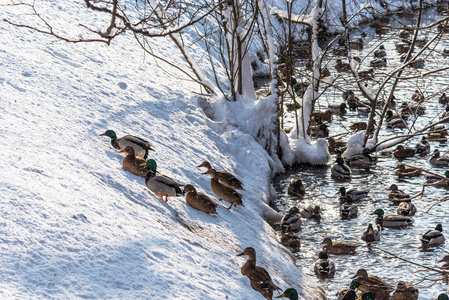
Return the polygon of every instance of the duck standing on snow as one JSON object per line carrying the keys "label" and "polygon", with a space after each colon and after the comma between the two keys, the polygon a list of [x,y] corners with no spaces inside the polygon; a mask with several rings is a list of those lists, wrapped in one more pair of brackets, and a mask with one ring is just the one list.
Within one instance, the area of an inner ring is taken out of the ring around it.
{"label": "duck standing on snow", "polygon": [[[218,179],[221,183],[235,190],[244,190],[242,182],[236,178],[233,174],[226,171],[219,171],[215,170],[216,174],[217,172]],[[207,169],[208,170],[212,169],[212,168],[209,162],[205,161],[200,165],[196,167],[200,168],[203,167]]]}
{"label": "duck standing on snow", "polygon": [[281,222],[282,233],[289,231],[296,232],[302,231],[301,230],[302,222],[299,215],[299,209],[296,207],[292,207],[287,214],[282,217]]}
{"label": "duck standing on snow", "polygon": [[217,204],[212,201],[209,197],[202,193],[198,193],[194,186],[190,184],[186,184],[188,185],[185,185],[183,193],[186,194],[186,203],[193,208],[206,213],[209,214],[217,214],[216,210]]}
{"label": "duck standing on snow", "polygon": [[418,300],[419,292],[417,288],[412,285],[407,285],[404,281],[399,281],[396,289],[393,294],[392,299],[393,300]]}
{"label": "duck standing on snow", "polygon": [[[181,184],[179,184],[169,177],[162,174],[156,174],[157,166],[156,162],[152,159],[151,159],[142,164],[147,166],[149,170],[145,178],[145,183],[149,190],[157,196],[162,200],[166,202],[168,201],[168,197],[174,197],[182,195]],[[163,200],[163,196],[165,196],[165,200]]]}
{"label": "duck standing on snow", "polygon": [[298,294],[296,290],[292,288],[287,288],[281,295],[274,297],[277,298],[288,298],[290,300],[298,300],[299,298]]}
{"label": "duck standing on snow", "polygon": [[356,279],[366,290],[371,292],[376,300],[390,300],[390,293],[394,290],[391,286],[384,281],[378,277],[373,275],[369,275],[365,269],[359,269],[356,274]]}
{"label": "duck standing on snow", "polygon": [[139,137],[131,135],[127,135],[117,139],[116,133],[112,130],[108,130],[103,133],[99,136],[107,136],[111,138],[111,145],[116,149],[120,150],[124,150],[127,145],[133,147],[136,155],[144,159],[147,159],[149,150],[154,151],[154,150],[149,142]]}
{"label": "duck standing on snow", "polygon": [[298,177],[296,177],[291,180],[289,185],[288,188],[288,194],[291,195],[295,195],[301,197],[303,197],[305,193],[305,189],[302,180]]}
{"label": "duck standing on snow", "polygon": [[440,156],[440,152],[437,148],[436,150],[435,148],[433,156],[430,159],[430,163],[435,167],[448,167],[449,165],[449,157],[447,156]]}
{"label": "duck standing on snow", "polygon": [[323,251],[321,251],[317,260],[315,261],[314,268],[315,273],[319,276],[331,276],[335,273],[336,269],[334,262],[330,259],[329,258],[327,253]]}
{"label": "duck standing on snow", "polygon": [[242,202],[242,195],[233,189],[219,182],[219,176],[217,171],[211,168],[202,175],[206,175],[206,174],[211,176],[211,188],[214,194],[220,199],[232,204],[227,208],[229,210],[234,205],[244,206]]}
{"label": "duck standing on snow", "polygon": [[364,231],[362,235],[361,239],[366,242],[369,243],[380,240],[380,234],[381,228],[377,225],[373,226],[370,222],[367,229],[367,230]]}
{"label": "duck standing on snow", "polygon": [[401,202],[398,207],[397,210],[397,214],[399,215],[410,216],[414,216],[417,211],[416,206],[410,201],[408,202]]}
{"label": "duck standing on snow", "polygon": [[326,253],[339,255],[344,254],[355,254],[355,250],[359,245],[347,242],[338,241],[336,242],[332,242],[331,238],[327,237],[325,237],[325,238],[321,244],[323,244],[326,246],[323,246],[322,251],[326,252]]}
{"label": "duck standing on snow", "polygon": [[273,282],[268,272],[262,267],[256,265],[256,253],[255,249],[251,247],[246,247],[243,252],[236,256],[242,256],[244,255],[248,257],[246,263],[242,266],[241,270],[241,274],[249,279],[253,289],[261,294],[266,298],[271,300],[273,295],[273,291],[280,290]]}
{"label": "duck standing on snow", "polygon": [[408,216],[396,215],[389,215],[385,217],[384,218],[384,213],[383,209],[377,209],[370,215],[377,215],[376,222],[377,225],[378,223],[381,227],[392,228],[401,228],[405,227],[410,226],[413,224],[413,220],[409,217]]}
{"label": "duck standing on snow", "polygon": [[421,241],[423,246],[429,246],[443,244],[445,243],[445,238],[442,232],[443,229],[441,224],[438,224],[435,228],[434,230],[429,230],[422,234]]}
{"label": "duck standing on snow", "polygon": [[127,171],[137,176],[145,178],[149,170],[146,166],[146,161],[143,159],[136,157],[135,153],[134,148],[130,146],[126,146],[124,150],[119,151],[119,153],[125,152],[127,155],[123,160],[122,164],[122,168]]}
{"label": "duck standing on snow", "polygon": [[332,176],[333,176],[340,179],[350,179],[351,177],[351,170],[348,165],[344,163],[344,161],[342,157],[338,157],[336,160],[336,163],[332,165],[331,170],[331,172]]}

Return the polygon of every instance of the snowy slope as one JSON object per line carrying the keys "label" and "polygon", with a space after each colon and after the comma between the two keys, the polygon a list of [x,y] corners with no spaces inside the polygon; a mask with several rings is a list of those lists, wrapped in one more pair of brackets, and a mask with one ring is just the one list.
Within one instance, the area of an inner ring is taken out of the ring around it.
{"label": "snowy slope", "polygon": [[[250,245],[258,251],[258,263],[270,272],[275,283],[283,288],[296,287],[304,299],[319,299],[320,292],[313,280],[300,272],[287,252],[275,239],[275,233],[261,216],[269,211],[266,204],[271,193],[269,157],[252,137],[237,130],[225,120],[216,122],[207,118],[193,92],[200,92],[196,84],[176,78],[183,75],[165,64],[161,69],[156,62],[144,54],[130,35],[119,37],[109,47],[102,44],[67,44],[22,28],[15,28],[0,21],[0,88],[2,97],[0,107],[1,175],[0,228],[0,298],[9,299],[264,299],[261,295],[253,291],[247,278],[239,274],[245,258],[235,256]],[[245,206],[226,210],[227,203],[218,205],[218,216],[206,215],[187,206],[182,197],[170,199],[166,204],[147,191],[143,180],[120,169],[122,158],[111,146],[108,138],[97,136],[107,129],[115,129],[118,135],[133,134],[149,139],[157,151],[150,154],[158,163],[159,171],[183,183],[190,183],[216,200],[209,186],[210,180],[196,166],[206,159],[215,167],[233,172],[244,182],[246,190],[243,194]],[[75,2],[64,3],[48,0],[40,3],[44,12],[56,22],[61,18],[81,18],[82,14]],[[152,47],[184,65],[171,41],[159,38]],[[9,8],[3,9],[2,18],[16,18]],[[99,21],[93,17],[92,24]]]}

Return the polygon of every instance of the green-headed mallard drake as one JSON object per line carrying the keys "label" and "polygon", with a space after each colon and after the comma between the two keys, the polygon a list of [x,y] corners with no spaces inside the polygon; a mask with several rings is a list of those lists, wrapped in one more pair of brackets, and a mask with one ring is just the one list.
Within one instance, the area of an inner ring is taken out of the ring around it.
{"label": "green-headed mallard drake", "polygon": [[378,49],[374,51],[374,54],[373,52],[375,58],[382,58],[386,56],[387,56],[387,54],[384,46],[382,45],[380,45]]}
{"label": "green-headed mallard drake", "polygon": [[415,156],[415,149],[409,147],[405,147],[401,145],[398,145],[393,154],[396,158],[401,159],[402,159]]}
{"label": "green-headed mallard drake", "polygon": [[348,165],[344,163],[344,159],[342,157],[338,157],[336,160],[336,163],[332,165],[331,170],[331,172],[332,176],[341,179],[350,179],[351,177],[351,170]]}
{"label": "green-headed mallard drake", "polygon": [[277,298],[288,298],[290,300],[298,300],[299,298],[297,291],[293,288],[287,288],[281,295],[274,297]]}
{"label": "green-headed mallard drake", "polygon": [[328,148],[330,153],[333,154],[337,153],[337,151],[341,151],[341,152],[345,151],[347,147],[347,143],[344,141],[340,140],[336,140],[332,137],[329,137],[328,140]]}
{"label": "green-headed mallard drake", "polygon": [[417,210],[415,205],[410,201],[406,202],[405,201],[400,203],[397,209],[397,214],[400,215],[409,216],[413,216],[416,214]]}
{"label": "green-headed mallard drake", "polygon": [[338,72],[350,72],[351,70],[350,65],[347,63],[342,62],[341,58],[336,60],[335,70]]}
{"label": "green-headed mallard drake", "polygon": [[318,138],[328,137],[329,135],[329,129],[327,125],[323,123],[322,123],[318,125],[310,125],[308,129],[308,132],[310,136]]}
{"label": "green-headed mallard drake", "polygon": [[371,153],[369,149],[365,148],[362,153],[360,153],[352,155],[345,159],[345,162],[351,167],[370,167],[376,164],[373,159],[370,155],[370,153]]}
{"label": "green-headed mallard drake", "polygon": [[404,281],[399,281],[396,289],[393,294],[392,299],[393,300],[418,300],[419,292],[417,288],[412,285],[407,285]]}
{"label": "green-headed mallard drake", "polygon": [[354,204],[352,198],[348,195],[347,194],[345,201],[340,206],[340,214],[342,219],[347,220],[354,218],[356,218],[358,213],[358,209],[357,205]]}
{"label": "green-headed mallard drake", "polygon": [[321,217],[321,210],[319,206],[317,205],[313,207],[309,205],[310,206],[304,206],[302,211],[301,212],[301,216],[304,218],[309,218],[320,219]]}
{"label": "green-headed mallard drake", "polygon": [[438,102],[443,105],[445,105],[449,104],[449,95],[448,97],[445,93],[441,93],[443,94],[439,97]]}
{"label": "green-headed mallard drake", "polygon": [[214,194],[221,200],[231,203],[231,205],[226,209],[230,210],[233,205],[240,206],[244,206],[242,202],[242,195],[240,194],[232,188],[229,187],[219,182],[219,176],[217,171],[211,168],[211,169],[201,174],[207,174],[211,176],[211,188]]}
{"label": "green-headed mallard drake", "polygon": [[338,192],[336,193],[341,195],[340,198],[340,203],[342,203],[346,202],[346,196],[349,196],[353,201],[357,201],[365,198],[368,197],[369,191],[370,190],[362,190],[354,189],[352,188],[347,190],[345,187],[340,187]]}
{"label": "green-headed mallard drake", "polygon": [[280,290],[273,282],[268,272],[262,267],[256,265],[256,253],[255,249],[251,247],[246,247],[243,252],[236,256],[242,256],[244,255],[248,257],[246,263],[242,266],[241,270],[241,274],[249,278],[251,285],[253,289],[261,294],[266,298],[271,300],[273,295],[273,291]]}
{"label": "green-headed mallard drake", "polygon": [[362,235],[361,239],[366,242],[369,243],[380,240],[380,236],[381,228],[377,225],[373,226],[370,222],[367,229],[367,230],[364,231]]}
{"label": "green-headed mallard drake", "polygon": [[422,172],[422,170],[421,169],[409,166],[405,166],[405,164],[401,163],[397,165],[395,175],[399,177],[417,177],[421,176]]}
{"label": "green-headed mallard drake", "polygon": [[302,231],[301,230],[302,222],[299,215],[299,209],[296,207],[292,207],[287,214],[282,217],[281,222],[282,233],[289,231],[296,232]]}
{"label": "green-headed mallard drake", "polygon": [[294,253],[299,252],[301,243],[300,242],[300,238],[296,233],[292,232],[285,232],[281,237],[281,244],[286,247],[289,248],[292,253]]}
{"label": "green-headed mallard drake", "polygon": [[212,201],[209,197],[202,193],[198,193],[193,185],[189,184],[188,184],[186,185],[185,185],[183,193],[186,194],[186,203],[193,208],[206,213],[209,214],[217,214],[216,210],[217,204]]}
{"label": "green-headed mallard drake", "polygon": [[369,275],[365,269],[359,269],[356,274],[356,279],[367,291],[371,292],[376,300],[390,300],[390,293],[394,290],[391,286],[384,281],[378,277],[373,275]]}
{"label": "green-headed mallard drake", "polygon": [[352,280],[349,287],[343,288],[336,294],[337,298],[337,300],[357,300],[358,298],[356,291],[356,289],[361,290],[359,291],[364,292],[365,290],[361,284],[357,281],[356,280]]}
{"label": "green-headed mallard drake", "polygon": [[433,186],[438,187],[447,187],[449,184],[449,171],[445,171],[444,176],[440,175],[427,175],[426,178],[427,183]]}
{"label": "green-headed mallard drake", "polygon": [[376,222],[377,225],[378,223],[381,227],[392,228],[401,228],[405,227],[410,226],[413,224],[413,220],[409,217],[408,216],[396,215],[389,215],[385,217],[384,218],[384,213],[383,209],[377,209],[370,215],[377,215]]}
{"label": "green-headed mallard drake", "polygon": [[449,270],[449,255],[445,255],[442,260],[438,261],[441,262],[445,263],[444,264],[438,268],[440,268],[445,270]]}
{"label": "green-headed mallard drake", "polygon": [[382,68],[387,66],[387,61],[385,57],[381,58],[379,58],[375,59],[370,62],[370,66],[374,68]]}
{"label": "green-headed mallard drake", "polygon": [[435,149],[433,155],[430,159],[430,162],[433,166],[438,167],[448,167],[449,165],[449,157],[447,156],[440,156],[440,151],[437,149]]}
{"label": "green-headed mallard drake", "polygon": [[111,138],[111,145],[116,149],[120,150],[124,150],[126,146],[130,146],[134,148],[136,155],[146,160],[148,156],[148,151],[154,151],[154,150],[149,142],[139,137],[131,135],[127,135],[117,139],[116,133],[112,130],[108,130],[103,133],[99,136],[107,136]]}
{"label": "green-headed mallard drake", "polygon": [[440,293],[436,299],[437,300],[449,300],[449,296],[445,293],[441,293],[441,295]]}
{"label": "green-headed mallard drake", "polygon": [[137,176],[139,176],[145,178],[147,174],[149,171],[147,167],[146,166],[146,161],[143,159],[136,157],[135,153],[134,148],[130,146],[126,146],[123,150],[119,151],[119,153],[126,152],[127,156],[123,159],[122,166],[123,169]]}
{"label": "green-headed mallard drake", "polygon": [[323,251],[321,251],[317,260],[315,261],[314,268],[315,273],[319,276],[331,276],[335,273],[336,269],[334,262],[330,259],[329,258],[327,253]]}
{"label": "green-headed mallard drake", "polygon": [[322,243],[320,244],[324,244],[322,251],[323,251],[329,254],[334,254],[338,255],[345,254],[355,254],[355,252],[356,248],[360,246],[359,245],[352,243],[340,241],[334,242],[331,241],[333,240],[329,237],[325,237]]}
{"label": "green-headed mallard drake", "polygon": [[389,189],[391,191],[388,195],[388,199],[393,202],[397,204],[404,201],[410,201],[410,195],[403,191],[404,190],[399,190],[398,186],[396,184],[392,184]]}
{"label": "green-headed mallard drake", "polygon": [[[157,196],[162,200],[166,202],[168,201],[168,197],[174,197],[182,195],[181,185],[169,177],[162,174],[156,174],[157,170],[157,164],[153,159],[149,159],[149,160],[142,164],[147,166],[149,170],[145,178],[145,183],[149,190]],[[165,200],[163,200],[163,196],[165,196]]]}
{"label": "green-headed mallard drake", "polygon": [[305,193],[305,189],[301,179],[298,177],[296,177],[291,180],[289,185],[288,188],[288,193],[289,195],[293,195],[301,197],[303,197]]}
{"label": "green-headed mallard drake", "polygon": [[[218,171],[214,169],[217,174],[218,178],[219,181],[226,186],[227,186],[235,190],[244,190],[243,185],[243,183],[233,175],[233,174],[226,171]],[[207,169],[208,170],[212,169],[212,168],[209,162],[205,161],[200,165],[196,167],[200,168],[203,167]]]}
{"label": "green-headed mallard drake", "polygon": [[445,238],[442,232],[443,230],[442,225],[438,224],[435,228],[434,230],[429,230],[422,234],[421,238],[421,242],[423,246],[427,246],[443,244],[445,243]]}
{"label": "green-headed mallard drake", "polygon": [[415,147],[415,153],[419,154],[422,156],[426,155],[430,153],[430,145],[427,140],[425,136],[423,136],[420,142],[417,143]]}
{"label": "green-headed mallard drake", "polygon": [[341,115],[346,113],[346,104],[344,103],[340,103],[342,104],[333,104],[329,105],[329,109],[331,110],[333,114],[337,114]]}

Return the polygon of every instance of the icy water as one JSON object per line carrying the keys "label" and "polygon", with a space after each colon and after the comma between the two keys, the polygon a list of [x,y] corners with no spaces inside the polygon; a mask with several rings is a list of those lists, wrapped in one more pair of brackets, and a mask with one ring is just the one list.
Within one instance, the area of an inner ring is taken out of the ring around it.
{"label": "icy water", "polygon": [[[330,166],[322,167],[300,166],[277,177],[274,182],[278,197],[272,206],[277,210],[285,214],[291,206],[320,205],[323,216],[321,221],[303,219],[303,228],[299,235],[301,239],[301,250],[296,254],[298,267],[303,269],[307,274],[314,276],[313,265],[323,245],[320,244],[327,235],[334,241],[347,241],[360,244],[355,255],[329,255],[337,266],[336,276],[322,280],[317,279],[325,288],[329,299],[336,299],[336,294],[340,289],[349,285],[358,268],[364,268],[371,274],[379,276],[395,288],[398,282],[402,280],[419,288],[419,299],[435,299],[440,293],[448,290],[448,285],[444,284],[441,275],[392,257],[374,248],[368,248],[360,238],[369,223],[375,223],[375,216],[369,214],[379,207],[385,211],[385,215],[396,214],[396,209],[387,198],[390,185],[394,183],[412,196],[420,192],[425,181],[425,177],[399,179],[394,173],[394,167],[399,163],[391,153],[394,148],[374,155],[378,158],[377,166],[370,169],[353,169],[352,180],[347,182],[337,181],[331,177]],[[414,226],[403,229],[386,229],[382,231],[381,240],[372,245],[393,253],[402,258],[430,267],[442,266],[438,261],[449,253],[448,242],[441,246],[425,249],[421,247],[420,238],[422,233],[435,227],[440,222],[443,226],[443,233],[449,238],[448,230],[449,202],[443,202],[429,209],[437,201],[448,195],[448,190],[429,186],[425,191],[424,197],[412,200],[419,212],[413,217]],[[444,71],[431,76],[401,82],[395,93],[398,108],[403,101],[411,102],[411,96],[416,89],[423,91],[425,96],[435,95],[425,103],[426,114],[418,119],[414,127],[419,128],[434,121],[445,108],[437,102],[441,91],[449,86],[449,71]],[[376,86],[386,73],[400,64],[400,54],[396,50],[395,44],[399,42],[398,31],[392,31],[380,36],[375,34],[372,28],[361,28],[368,35],[364,40],[364,50],[352,52],[363,58],[367,56],[362,62],[362,69],[367,69],[373,57],[372,52],[382,43],[387,51],[387,68],[377,69],[376,81],[365,81],[372,87]],[[370,189],[370,198],[356,202],[360,204],[357,218],[350,220],[342,220],[339,211],[340,202],[335,193],[343,186],[350,188]],[[344,116],[334,116],[330,128],[330,136],[342,135],[338,138],[346,140],[355,132],[348,128],[353,121],[367,121],[367,117],[359,116],[356,111],[350,111]],[[435,69],[449,64],[449,59],[440,55],[444,48],[449,48],[449,34],[445,34],[433,53],[425,52],[426,61],[424,69],[418,69],[418,72]],[[324,111],[329,104],[343,103],[342,91],[331,87],[318,101],[318,106]],[[290,180],[297,176],[302,179],[306,190],[305,196],[301,199],[287,195],[287,188]],[[432,167],[429,161],[430,156],[422,158],[415,156],[402,162],[443,175],[445,169]],[[347,74],[343,74],[336,82],[340,89],[353,89],[361,100],[365,100]],[[386,129],[384,124],[380,139],[407,132],[401,129]],[[430,142],[432,151],[438,147],[443,155],[448,155],[447,143]],[[344,57],[328,57],[325,62],[334,76],[338,74],[333,67],[336,59]],[[436,9],[429,9],[424,17],[423,23],[428,23],[435,19]],[[286,113],[285,118],[285,127],[293,127],[294,113]],[[414,147],[421,135],[407,142],[404,146]],[[436,34],[436,29],[423,35],[429,40]],[[351,41],[360,38],[361,31],[351,34]],[[399,20],[406,24],[413,24],[413,20]],[[417,74],[415,69],[403,74]],[[305,68],[298,67],[303,73]],[[390,25],[399,25],[396,21]]]}

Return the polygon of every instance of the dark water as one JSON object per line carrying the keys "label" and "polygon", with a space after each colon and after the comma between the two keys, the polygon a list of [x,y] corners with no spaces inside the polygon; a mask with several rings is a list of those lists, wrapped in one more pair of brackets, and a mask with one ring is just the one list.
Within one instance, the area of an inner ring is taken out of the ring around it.
{"label": "dark water", "polygon": [[[334,278],[319,280],[325,288],[329,299],[336,299],[335,294],[342,288],[348,286],[359,267],[367,269],[368,273],[379,276],[394,287],[401,281],[418,286],[420,293],[419,299],[435,299],[440,293],[448,290],[448,285],[444,284],[442,276],[425,269],[400,260],[378,250],[368,248],[360,238],[369,223],[374,223],[376,216],[368,215],[378,208],[383,208],[385,215],[396,214],[396,207],[387,198],[390,186],[393,182],[412,196],[420,192],[425,181],[425,177],[399,179],[394,173],[397,162],[390,149],[376,155],[378,160],[377,165],[369,170],[354,168],[351,182],[337,181],[331,177],[330,166],[322,167],[300,166],[277,177],[274,182],[278,195],[273,207],[280,212],[286,212],[291,206],[320,205],[323,215],[321,222],[303,219],[303,229],[299,234],[301,238],[301,250],[296,254],[298,267],[302,268],[306,273],[316,278],[313,271],[313,264],[321,248],[324,237],[329,236],[334,241],[347,241],[361,244],[356,255],[329,255],[338,268]],[[449,253],[448,244],[423,250],[420,241],[421,234],[441,223],[445,234],[449,226],[449,201],[441,203],[428,210],[436,202],[449,194],[447,189],[428,187],[425,191],[424,197],[412,200],[419,212],[413,217],[414,225],[403,230],[386,229],[382,232],[380,241],[372,245],[391,252],[402,258],[431,267],[438,267],[443,256]],[[436,120],[444,107],[437,102],[440,92],[449,86],[449,71],[444,71],[430,76],[401,82],[396,90],[397,108],[404,101],[411,102],[411,96],[416,89],[420,89],[426,96],[435,95],[425,103],[426,114],[420,117],[415,124],[416,129]],[[399,58],[401,54],[396,51],[395,45],[399,40],[397,31],[393,31],[381,36],[375,34],[371,27],[361,29],[367,33],[364,50],[353,52],[361,57],[369,56],[362,62],[364,69],[369,68],[369,63],[373,58],[371,51],[383,43],[387,51],[388,67],[377,71],[384,74],[400,64]],[[350,220],[340,220],[339,201],[335,194],[341,186],[370,189],[370,198],[361,201],[357,218]],[[330,128],[330,136],[340,135],[346,141],[354,132],[348,128],[353,121],[366,121],[367,117],[360,116],[355,112],[349,111],[345,116],[334,116]],[[440,54],[445,47],[449,48],[449,34],[445,34],[432,53],[425,51],[426,60],[424,69],[418,69],[418,72],[435,69],[449,64],[449,59]],[[294,176],[301,176],[307,191],[303,199],[287,196],[287,188],[290,181]],[[317,102],[322,111],[329,105],[343,102],[342,91],[331,87]],[[402,162],[437,173],[443,174],[446,169],[433,167],[429,162],[430,156],[422,158],[416,156]],[[336,82],[340,89],[353,89],[361,100],[364,100],[351,77],[344,73]],[[379,139],[408,132],[401,129],[386,129],[384,125]],[[432,151],[438,148],[443,155],[448,155],[447,143],[430,142]],[[328,57],[325,61],[334,76],[343,73],[336,73],[334,68],[336,57]],[[435,19],[436,9],[429,9],[424,17],[424,23],[428,23]],[[294,113],[287,113],[285,117],[285,127],[293,127]],[[372,87],[377,87],[382,79],[383,75],[376,75],[375,81],[366,81]],[[436,34],[436,28],[420,35],[429,39]],[[421,136],[406,142],[405,146],[413,147]],[[350,37],[354,40],[359,38],[361,32],[356,32]],[[408,70],[403,75],[417,74],[415,70]],[[402,23],[413,24],[413,20],[401,19]],[[399,24],[392,21],[392,25]],[[299,68],[303,73],[304,68]]]}

